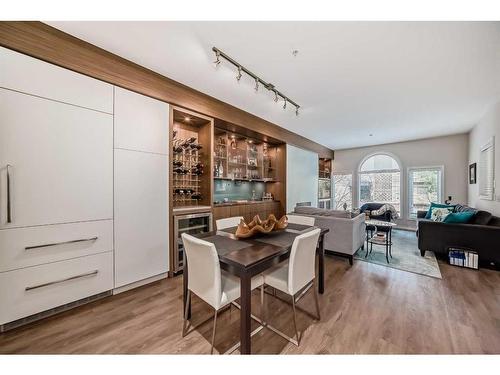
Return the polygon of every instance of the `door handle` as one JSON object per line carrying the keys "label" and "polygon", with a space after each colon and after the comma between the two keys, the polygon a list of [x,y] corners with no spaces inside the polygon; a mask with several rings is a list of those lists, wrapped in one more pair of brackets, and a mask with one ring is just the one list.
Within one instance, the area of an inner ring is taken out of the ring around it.
{"label": "door handle", "polygon": [[85,277],[94,276],[98,274],[98,270],[93,271],[78,275],[55,281],[45,283],[33,286],[31,286],[25,287],[25,291],[28,291],[48,286],[65,282]]}
{"label": "door handle", "polygon": [[12,214],[11,193],[11,180],[10,171],[11,165],[7,163],[6,170],[6,179],[7,185],[6,189],[7,195],[7,224],[12,223]]}
{"label": "door handle", "polygon": [[38,245],[25,247],[25,250],[30,250],[40,248],[48,247],[66,244],[70,244],[77,243],[81,242],[94,241],[98,239],[97,235],[96,237],[80,239],[53,243]]}

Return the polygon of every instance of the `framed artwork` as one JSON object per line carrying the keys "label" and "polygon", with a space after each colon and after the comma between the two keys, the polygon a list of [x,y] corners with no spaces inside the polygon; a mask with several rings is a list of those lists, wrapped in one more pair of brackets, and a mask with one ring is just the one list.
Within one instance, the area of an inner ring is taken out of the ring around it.
{"label": "framed artwork", "polygon": [[476,184],[477,162],[469,165],[469,183],[472,184]]}

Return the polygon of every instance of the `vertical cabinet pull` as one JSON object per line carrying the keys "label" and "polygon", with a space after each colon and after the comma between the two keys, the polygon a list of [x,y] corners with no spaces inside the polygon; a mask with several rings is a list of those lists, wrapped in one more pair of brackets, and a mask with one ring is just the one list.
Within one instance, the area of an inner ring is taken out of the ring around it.
{"label": "vertical cabinet pull", "polygon": [[7,185],[6,189],[7,195],[7,223],[12,223],[12,214],[11,193],[11,180],[10,171],[11,165],[7,163],[6,170],[6,179]]}

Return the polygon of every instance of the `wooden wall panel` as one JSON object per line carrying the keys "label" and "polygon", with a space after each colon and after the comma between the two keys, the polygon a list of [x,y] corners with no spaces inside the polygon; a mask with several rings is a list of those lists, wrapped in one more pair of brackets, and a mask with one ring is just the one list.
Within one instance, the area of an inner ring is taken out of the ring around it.
{"label": "wooden wall panel", "polygon": [[40,22],[2,21],[0,25],[0,45],[60,66],[148,96],[244,127],[297,146],[317,152],[322,157],[333,158],[333,151],[312,141],[235,107],[193,89],[111,53],[45,24]]}

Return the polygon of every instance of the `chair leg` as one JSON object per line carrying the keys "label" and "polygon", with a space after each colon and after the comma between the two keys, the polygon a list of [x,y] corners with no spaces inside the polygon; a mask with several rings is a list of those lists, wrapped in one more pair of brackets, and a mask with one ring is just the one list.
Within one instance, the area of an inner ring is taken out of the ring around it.
{"label": "chair leg", "polygon": [[183,324],[182,337],[185,337],[187,331],[186,331],[188,320],[188,315],[191,299],[191,292],[188,288],[187,293],[187,299],[185,307]]}
{"label": "chair leg", "polygon": [[261,317],[262,325],[265,326],[266,313],[265,308],[266,310],[265,304],[265,300],[264,285],[262,285],[261,288]]}
{"label": "chair leg", "polygon": [[300,338],[297,326],[296,317],[296,311],[295,300],[295,296],[292,296],[292,302],[293,314],[293,318],[295,330],[297,345],[298,347],[300,344]]}
{"label": "chair leg", "polygon": [[217,318],[218,312],[219,311],[215,310],[214,318],[213,329],[211,345],[211,354],[213,354],[215,338],[217,322]]}
{"label": "chair leg", "polygon": [[318,321],[321,320],[320,310],[319,306],[318,289],[316,285],[316,281],[314,278],[313,283],[313,285],[315,301],[316,309],[317,313],[317,317]]}

